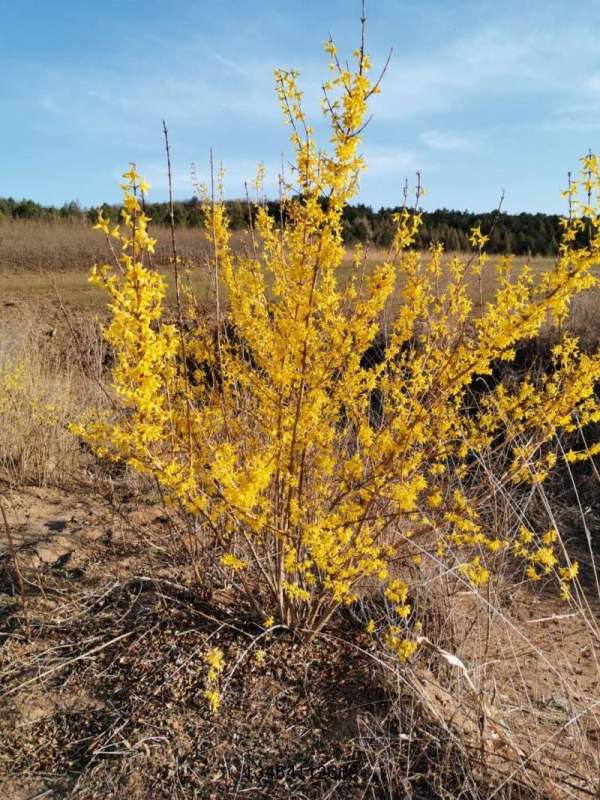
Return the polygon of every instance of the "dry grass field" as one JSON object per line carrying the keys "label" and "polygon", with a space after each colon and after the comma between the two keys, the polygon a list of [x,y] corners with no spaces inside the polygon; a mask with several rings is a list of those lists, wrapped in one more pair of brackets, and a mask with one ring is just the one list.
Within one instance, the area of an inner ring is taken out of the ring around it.
{"label": "dry grass field", "polygon": [[[72,220],[59,221],[9,220],[0,223],[0,272],[7,272],[87,272],[89,264],[106,259],[107,247],[103,236],[86,221]],[[198,264],[205,258],[207,247],[197,230],[182,228],[177,233],[180,256],[187,261]],[[170,229],[159,227],[151,232],[158,239],[155,260],[158,265],[168,263],[171,254]]]}
{"label": "dry grass field", "polygon": [[[104,237],[85,222],[47,222],[31,220],[0,222],[0,295],[3,303],[22,302],[28,307],[55,301],[57,292],[67,306],[79,311],[102,312],[105,306],[103,293],[88,282],[90,265],[111,260],[111,254]],[[201,300],[212,290],[206,262],[210,247],[199,229],[179,228],[177,232],[177,249],[195,293]],[[170,266],[171,250],[170,229],[159,227],[149,230],[158,241],[153,265],[165,275],[168,285],[168,300],[172,303],[174,299],[173,271]],[[539,256],[528,258],[521,256],[514,258],[515,271],[528,262],[536,275],[553,267],[553,259]],[[385,250],[372,247],[367,249],[366,268],[385,260],[390,254]],[[250,236],[243,232],[235,232],[233,238],[235,249],[242,254],[251,248]],[[341,271],[342,281],[352,268],[352,254],[348,251],[345,264]],[[487,277],[484,282],[484,295],[488,298],[495,287]]]}
{"label": "dry grass field", "polygon": [[[51,798],[249,798],[370,798],[548,800],[600,798],[600,591],[597,568],[600,527],[600,474],[595,463],[565,469],[528,495],[494,496],[497,529],[521,508],[533,520],[551,519],[582,567],[570,602],[562,602],[550,580],[527,584],[510,563],[502,564],[488,585],[478,589],[440,563],[423,570],[411,600],[427,635],[413,660],[399,667],[364,630],[367,618],[387,612],[379,595],[365,595],[322,632],[308,653],[285,628],[270,630],[233,602],[227,588],[211,582],[200,551],[193,563],[182,556],[181,542],[195,534],[191,521],[165,505],[153,482],[92,454],[66,427],[90,409],[111,407],[110,354],[99,333],[99,320],[105,319],[105,297],[87,282],[89,264],[107,257],[102,237],[84,226],[13,223],[0,226],[0,366],[21,364],[22,376],[14,402],[0,407],[0,763],[0,796],[16,800]],[[198,296],[208,298],[211,290],[200,232],[178,230],[178,247]],[[226,651],[221,714],[212,717],[202,696],[206,670],[202,654],[210,643]],[[576,304],[571,322],[591,348],[600,339],[597,296],[591,295]],[[156,265],[167,273],[173,303],[173,283],[168,266],[168,232],[160,230]],[[553,266],[547,259],[534,259],[532,267],[538,274]],[[235,245],[242,250],[248,243],[240,234]]]}

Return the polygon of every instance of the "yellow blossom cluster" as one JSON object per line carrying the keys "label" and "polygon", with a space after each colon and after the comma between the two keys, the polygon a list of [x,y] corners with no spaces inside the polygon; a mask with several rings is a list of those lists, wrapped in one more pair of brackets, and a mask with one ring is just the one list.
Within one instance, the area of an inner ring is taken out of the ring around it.
{"label": "yellow blossom cluster", "polygon": [[514,555],[524,558],[528,563],[525,573],[530,580],[537,581],[544,575],[548,575],[556,571],[559,579],[561,595],[565,600],[570,598],[571,594],[570,583],[578,576],[578,565],[575,561],[564,567],[558,567],[559,561],[557,550],[559,539],[557,531],[552,529],[538,537],[531,531],[524,526],[520,526],[518,536],[513,543],[512,548]]}
{"label": "yellow blossom cluster", "polygon": [[205,689],[203,695],[208,702],[211,712],[215,713],[219,710],[221,703],[221,694],[219,686],[220,676],[224,668],[224,655],[222,650],[217,647],[212,647],[203,656],[205,662],[209,667],[206,679]]}
{"label": "yellow blossom cluster", "polygon": [[0,413],[6,414],[12,405],[19,402],[24,390],[25,382],[25,363],[23,359],[12,360],[8,359],[5,362],[0,364]]}

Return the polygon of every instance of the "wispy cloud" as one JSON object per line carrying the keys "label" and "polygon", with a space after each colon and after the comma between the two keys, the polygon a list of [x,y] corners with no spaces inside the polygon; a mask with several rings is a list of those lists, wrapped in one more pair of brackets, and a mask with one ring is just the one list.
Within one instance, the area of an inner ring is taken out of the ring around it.
{"label": "wispy cloud", "polygon": [[594,72],[582,80],[577,82],[576,87],[569,94],[566,100],[553,105],[551,113],[543,121],[541,127],[547,130],[574,131],[584,132],[600,130],[600,72]]}
{"label": "wispy cloud", "polygon": [[125,126],[133,121],[144,121],[151,117],[163,117],[180,122],[203,121],[220,113],[230,113],[243,117],[263,120],[276,115],[278,110],[273,96],[264,96],[261,86],[238,84],[232,89],[225,91],[216,83],[206,78],[200,71],[185,74],[150,75],[128,74],[125,79],[123,74],[108,71],[90,70],[75,77],[59,69],[53,69],[44,79],[45,85],[39,97],[39,105],[47,110],[63,109],[81,128],[94,129],[99,118],[103,117],[116,125]]}
{"label": "wispy cloud", "polygon": [[48,93],[39,98],[39,106],[43,111],[48,112],[52,114],[59,114],[63,113],[63,109],[56,100],[53,94]]}
{"label": "wispy cloud", "polygon": [[423,144],[430,148],[437,150],[464,152],[472,150],[476,143],[474,138],[463,134],[458,134],[452,131],[432,130],[427,130],[421,134],[420,138]]}
{"label": "wispy cloud", "polygon": [[586,88],[593,94],[600,95],[600,72],[593,74],[589,76],[585,84]]}
{"label": "wispy cloud", "polygon": [[414,171],[419,165],[418,157],[416,152],[412,150],[404,150],[400,148],[386,147],[371,147],[364,148],[363,154],[367,167],[366,176],[375,178],[397,176],[404,176],[408,172]]}
{"label": "wispy cloud", "polygon": [[[244,198],[247,186],[252,197],[252,185],[257,173],[258,161],[241,157],[234,157],[215,163],[215,170],[223,169],[224,175],[223,183],[225,196],[229,198]],[[198,163],[178,168],[172,170],[172,185],[175,195],[179,197],[190,197],[196,194],[199,186],[209,187],[211,181],[209,160],[204,163]],[[166,163],[153,160],[138,164],[139,168],[151,185],[151,196],[164,195],[168,189]],[[281,166],[272,160],[263,164],[265,168],[264,191],[269,198],[277,195]],[[113,173],[115,183],[120,177],[120,173],[116,168]]]}
{"label": "wispy cloud", "polygon": [[[469,102],[480,97],[489,99],[520,94],[549,94],[565,93],[576,96],[600,90],[600,73],[586,74],[600,59],[595,35],[576,26],[546,31],[519,29],[511,22],[484,27],[444,44],[424,57],[397,58],[390,65],[382,93],[376,104],[376,113],[382,119],[400,119],[459,111]],[[572,59],[575,51],[578,59]]]}

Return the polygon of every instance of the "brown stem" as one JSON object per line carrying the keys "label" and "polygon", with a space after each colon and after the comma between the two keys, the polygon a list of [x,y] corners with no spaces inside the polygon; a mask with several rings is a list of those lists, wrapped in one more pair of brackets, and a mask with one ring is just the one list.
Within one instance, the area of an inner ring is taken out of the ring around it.
{"label": "brown stem", "polygon": [[174,211],[172,187],[171,150],[168,135],[168,130],[164,119],[162,120],[167,166],[170,229],[176,300],[181,349],[181,356],[183,363],[183,371],[186,388],[186,409],[188,441],[189,463],[190,472],[192,468],[193,452],[192,441],[192,433],[190,403],[190,388],[187,364],[187,356],[180,291],[180,284],[177,249],[176,245]]}
{"label": "brown stem", "polygon": [[25,589],[23,577],[19,566],[15,547],[6,513],[2,502],[0,499],[0,510],[4,523],[8,544],[9,550],[18,584],[21,602],[24,609],[26,604],[25,593]]}

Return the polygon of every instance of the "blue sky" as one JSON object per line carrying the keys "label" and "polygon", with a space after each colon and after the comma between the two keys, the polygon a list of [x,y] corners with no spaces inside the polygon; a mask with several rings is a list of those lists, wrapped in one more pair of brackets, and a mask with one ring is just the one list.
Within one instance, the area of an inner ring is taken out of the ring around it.
{"label": "blue sky", "polygon": [[[152,198],[163,199],[166,187],[160,120],[165,116],[172,138],[176,197],[192,196],[190,165],[193,161],[201,178],[205,176],[210,146],[226,168],[226,194],[239,197],[262,159],[274,186],[282,153],[287,153],[287,129],[282,125],[273,87],[273,67],[300,68],[308,109],[318,122],[320,83],[328,74],[322,44],[330,30],[341,51],[351,52],[358,40],[359,0],[119,0],[0,0],[0,97],[3,105],[0,132],[0,196],[28,197],[55,205],[74,199],[87,206],[118,199],[118,175],[134,159],[153,185]],[[600,148],[600,0],[493,0],[370,0],[367,5],[367,46],[376,67],[382,64],[390,47],[395,49],[362,146],[369,169],[362,181],[360,199],[376,207],[399,203],[403,180],[420,168],[428,193],[424,206],[480,210],[494,209],[504,189],[506,211],[563,211],[559,194],[568,171],[588,148]]]}

